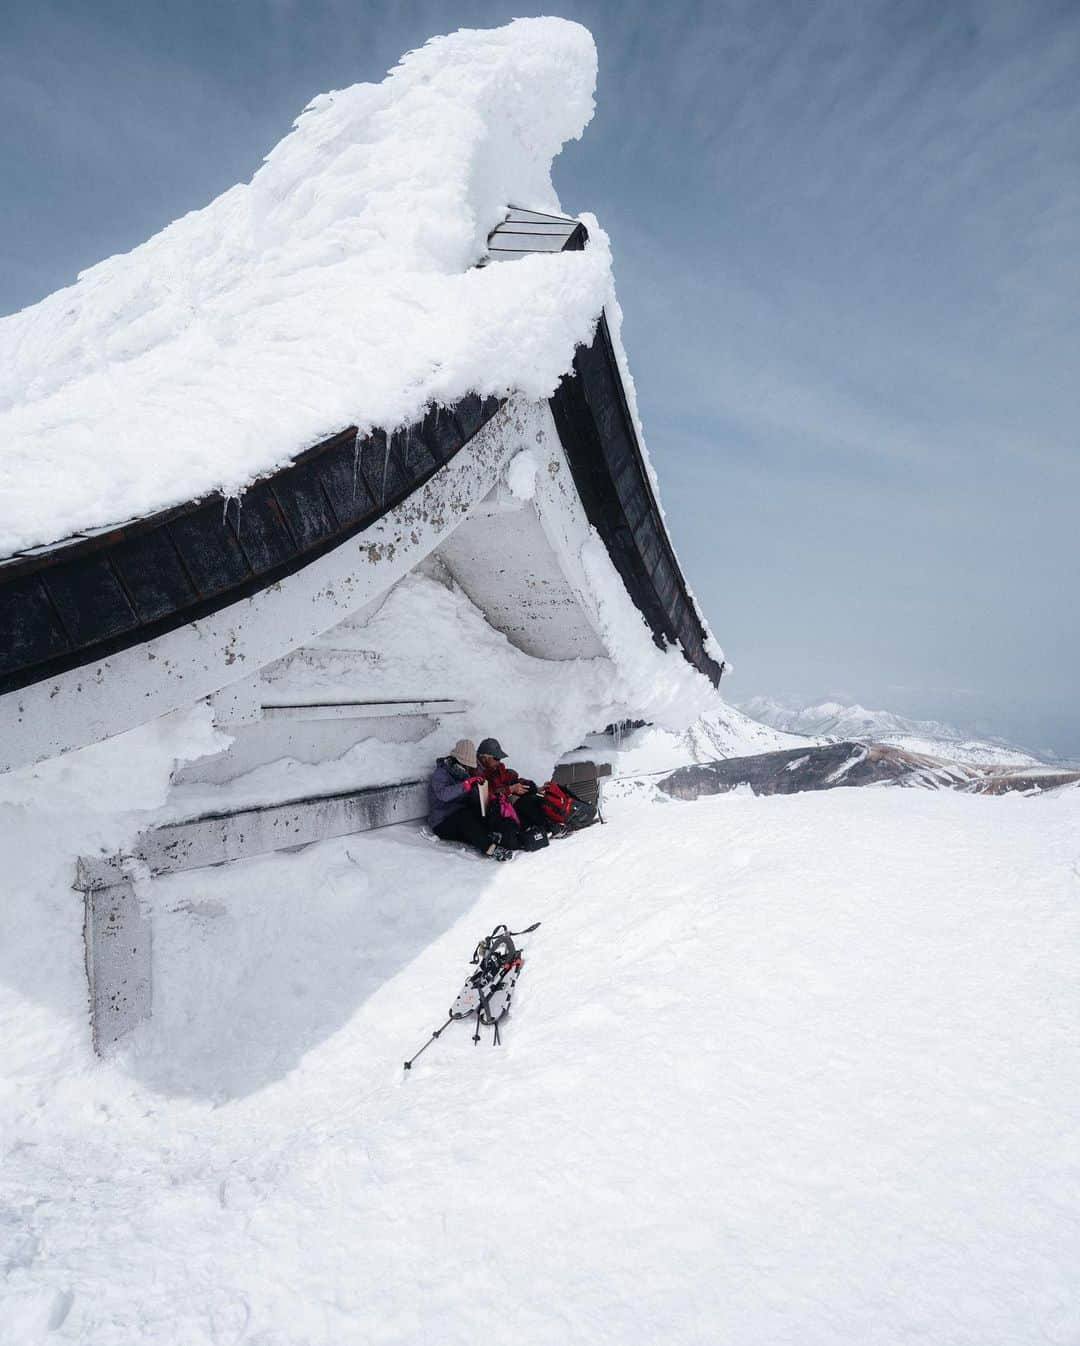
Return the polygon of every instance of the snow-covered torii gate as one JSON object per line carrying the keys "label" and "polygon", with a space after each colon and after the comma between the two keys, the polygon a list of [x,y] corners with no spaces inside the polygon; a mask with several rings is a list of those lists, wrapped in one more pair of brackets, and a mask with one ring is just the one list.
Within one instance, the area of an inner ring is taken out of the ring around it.
{"label": "snow-covered torii gate", "polygon": [[[606,240],[590,238],[592,225],[548,209],[549,188],[537,208],[504,206],[472,271],[492,312],[491,358],[514,372],[504,391],[429,397],[419,417],[385,430],[347,425],[290,457],[261,473],[244,489],[201,491],[191,499],[40,545],[13,548],[0,562],[0,772],[82,748],[205,700],[232,744],[175,772],[177,783],[221,790],[222,805],[169,820],[131,840],[124,853],[81,857],[77,883],[85,895],[87,957],[96,1045],[107,1046],[150,1012],[150,933],[129,876],[131,859],[152,875],[231,859],[423,815],[425,800],[409,746],[453,727],[467,705],[438,686],[376,687],[357,652],[334,650],[331,632],[360,625],[406,577],[421,572],[455,586],[518,651],[556,667],[577,660],[595,676],[589,715],[548,745],[549,761],[576,745],[582,733],[680,700],[687,720],[704,708],[723,671],[723,657],[701,618],[671,545],[638,431],[617,328],[597,307],[553,391],[538,397],[532,368],[512,350],[514,335],[538,327],[537,359],[559,369],[559,342],[578,329],[610,279]],[[266,799],[242,808],[227,802],[230,782],[286,758],[318,765],[366,742],[403,747],[382,751],[382,775],[344,790]],[[579,59],[582,29],[547,20],[535,22],[554,35],[552,80],[567,76],[557,46],[564,41]],[[134,273],[136,291],[158,284],[138,252],[112,261]],[[296,184],[278,149],[260,172]],[[334,660],[345,669],[331,697],[319,691]],[[333,118],[336,108],[317,100],[306,118]],[[510,28],[509,63],[528,22]],[[531,66],[538,101],[553,96]],[[198,215],[174,225],[200,237]],[[211,362],[206,387],[226,393]],[[519,87],[505,115],[521,116]],[[170,424],[173,457],[185,447]],[[304,149],[305,118],[291,140]],[[513,308],[532,299],[536,317]],[[576,134],[570,121],[551,138]],[[431,59],[429,48],[405,63]]]}

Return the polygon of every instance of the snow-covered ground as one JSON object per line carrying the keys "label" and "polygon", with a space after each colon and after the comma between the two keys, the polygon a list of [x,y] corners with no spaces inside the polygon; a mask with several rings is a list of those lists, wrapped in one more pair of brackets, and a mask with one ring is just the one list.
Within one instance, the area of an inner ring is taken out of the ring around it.
{"label": "snow-covered ground", "polygon": [[[58,892],[37,910],[1,911],[0,1342],[162,1344],[522,1343],[932,1343],[937,1346],[1022,1346],[1080,1339],[1080,1056],[1080,791],[1022,800],[874,789],[760,799],[739,793],[688,804],[616,803],[609,824],[503,867],[436,845],[410,826],[144,885],[155,919],[156,1013],[129,1048],[104,1065],[89,1057],[76,897]],[[519,927],[538,919],[512,1020],[498,1050],[456,1026],[404,1076],[400,1064],[440,1021],[465,975],[474,940],[502,920]]]}

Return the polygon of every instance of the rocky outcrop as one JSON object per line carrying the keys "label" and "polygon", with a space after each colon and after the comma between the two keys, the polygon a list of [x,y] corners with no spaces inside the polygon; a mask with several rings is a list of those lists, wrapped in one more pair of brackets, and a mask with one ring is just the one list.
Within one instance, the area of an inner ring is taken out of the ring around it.
{"label": "rocky outcrop", "polygon": [[911,752],[886,744],[848,741],[728,759],[680,768],[659,783],[659,788],[672,797],[686,800],[726,792],[747,784],[758,795],[784,794],[846,786],[887,785],[935,789],[955,789],[970,793],[1001,794],[1011,792],[1036,792],[1080,782],[1080,771],[974,766]]}

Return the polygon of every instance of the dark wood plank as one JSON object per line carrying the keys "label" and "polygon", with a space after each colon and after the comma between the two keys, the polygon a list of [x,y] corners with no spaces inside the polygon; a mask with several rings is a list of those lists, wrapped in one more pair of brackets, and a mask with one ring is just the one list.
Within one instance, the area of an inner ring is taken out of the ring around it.
{"label": "dark wood plank", "polygon": [[110,564],[108,555],[84,559],[67,566],[56,566],[43,574],[43,582],[74,647],[82,647],[130,631],[138,626],[139,619]]}
{"label": "dark wood plank", "polygon": [[71,649],[70,641],[60,622],[39,575],[17,576],[0,589],[0,675],[6,675],[62,655]]}
{"label": "dark wood plank", "polygon": [[166,525],[173,542],[200,598],[205,598],[225,592],[244,583],[251,575],[251,571],[230,524],[226,520],[223,504],[216,501]]}
{"label": "dark wood plank", "polygon": [[197,595],[167,532],[163,530],[156,530],[123,540],[110,549],[109,556],[141,622],[150,622],[190,605],[197,600]]}

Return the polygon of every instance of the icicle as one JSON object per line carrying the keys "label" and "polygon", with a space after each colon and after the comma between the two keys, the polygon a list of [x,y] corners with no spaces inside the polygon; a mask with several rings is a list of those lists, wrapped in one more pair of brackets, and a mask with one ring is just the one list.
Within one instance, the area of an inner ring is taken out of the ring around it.
{"label": "icicle", "polygon": [[386,495],[386,484],[387,480],[391,443],[391,439],[390,435],[385,435],[385,444],[382,480],[380,495],[381,500],[385,503]]}

